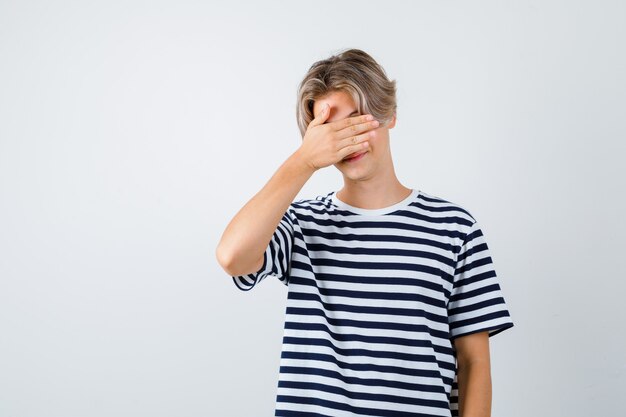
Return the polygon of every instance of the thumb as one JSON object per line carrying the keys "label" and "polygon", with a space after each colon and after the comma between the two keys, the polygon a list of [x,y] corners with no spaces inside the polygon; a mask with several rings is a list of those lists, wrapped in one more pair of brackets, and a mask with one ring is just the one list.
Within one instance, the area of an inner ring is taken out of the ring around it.
{"label": "thumb", "polygon": [[328,118],[329,112],[328,105],[329,104],[325,103],[318,114],[311,122],[308,126],[316,126],[324,123]]}

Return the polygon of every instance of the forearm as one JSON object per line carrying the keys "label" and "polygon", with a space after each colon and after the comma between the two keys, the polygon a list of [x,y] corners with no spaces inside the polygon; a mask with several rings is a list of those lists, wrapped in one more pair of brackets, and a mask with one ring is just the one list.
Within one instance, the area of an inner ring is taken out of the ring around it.
{"label": "forearm", "polygon": [[258,192],[243,206],[226,227],[216,250],[216,255],[222,267],[232,275],[240,275],[253,270],[255,263],[265,250],[282,217],[303,186],[314,173],[314,169],[307,165],[296,151],[285,160],[262,189]]}
{"label": "forearm", "polygon": [[491,412],[492,388],[490,370],[490,365],[488,361],[478,361],[459,365],[457,378],[459,397],[459,417],[491,417]]}

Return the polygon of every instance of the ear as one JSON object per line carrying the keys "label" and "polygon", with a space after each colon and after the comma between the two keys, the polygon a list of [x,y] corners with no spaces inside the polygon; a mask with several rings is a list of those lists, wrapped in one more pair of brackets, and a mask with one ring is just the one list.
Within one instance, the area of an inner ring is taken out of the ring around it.
{"label": "ear", "polygon": [[394,114],[390,122],[388,123],[386,127],[389,129],[393,128],[395,126],[396,122],[396,115]]}

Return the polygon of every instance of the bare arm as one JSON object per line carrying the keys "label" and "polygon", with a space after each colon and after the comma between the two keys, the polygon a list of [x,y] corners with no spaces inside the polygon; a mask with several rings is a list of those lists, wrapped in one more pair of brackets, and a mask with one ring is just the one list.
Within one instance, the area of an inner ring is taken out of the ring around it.
{"label": "bare arm", "polygon": [[367,141],[371,130],[378,126],[370,115],[351,117],[325,124],[329,113],[328,109],[323,109],[309,124],[301,145],[279,168],[264,187],[245,204],[228,224],[216,249],[216,256],[219,263],[226,272],[232,276],[249,274],[257,271],[262,267],[264,253],[282,217],[303,186],[316,170],[338,162],[351,153],[365,149],[370,145]]}
{"label": "bare arm", "polygon": [[492,387],[491,380],[489,342],[488,333],[485,331],[464,336],[454,339],[454,344],[457,351],[458,372],[459,410],[459,417],[491,417],[491,401]]}
{"label": "bare arm", "polygon": [[262,265],[264,252],[283,215],[304,185],[313,174],[315,170],[304,162],[297,150],[282,164],[263,188],[244,205],[226,227],[216,251],[216,256],[223,269],[230,275],[242,275],[258,271]]}

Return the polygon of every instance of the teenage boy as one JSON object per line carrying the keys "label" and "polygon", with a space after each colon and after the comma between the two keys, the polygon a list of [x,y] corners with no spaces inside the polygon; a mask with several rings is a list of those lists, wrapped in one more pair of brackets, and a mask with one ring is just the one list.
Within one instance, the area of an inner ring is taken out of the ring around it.
{"label": "teenage boy", "polygon": [[[270,274],[289,287],[275,409],[275,416],[491,416],[491,390],[489,337],[513,326],[480,225],[465,207],[400,183],[394,171],[388,131],[396,124],[396,83],[388,79],[382,67],[368,54],[355,48],[313,64],[298,88],[297,120],[303,139],[301,146],[284,162],[262,189],[245,204],[228,225],[215,252],[220,264],[240,290],[251,290]],[[318,170],[333,165],[343,174],[344,188],[310,199],[294,200],[305,183]]]}

